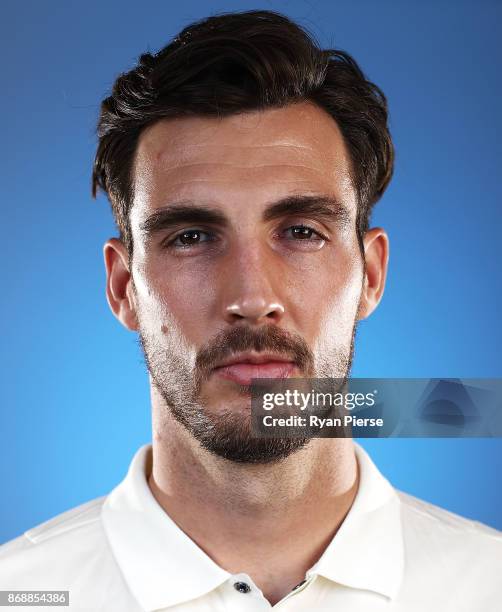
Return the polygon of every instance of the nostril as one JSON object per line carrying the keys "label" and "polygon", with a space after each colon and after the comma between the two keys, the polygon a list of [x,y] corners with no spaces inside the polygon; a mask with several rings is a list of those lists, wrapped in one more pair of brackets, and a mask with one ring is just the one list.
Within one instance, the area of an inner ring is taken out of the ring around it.
{"label": "nostril", "polygon": [[278,303],[274,303],[269,306],[270,310],[267,316],[273,318],[277,318],[283,315],[285,311],[284,307],[280,304]]}
{"label": "nostril", "polygon": [[269,302],[268,303],[262,299],[248,299],[241,302],[233,303],[226,308],[226,315],[233,321],[238,321],[245,319],[256,321],[273,319],[275,321],[279,319],[284,312],[284,308],[281,304]]}

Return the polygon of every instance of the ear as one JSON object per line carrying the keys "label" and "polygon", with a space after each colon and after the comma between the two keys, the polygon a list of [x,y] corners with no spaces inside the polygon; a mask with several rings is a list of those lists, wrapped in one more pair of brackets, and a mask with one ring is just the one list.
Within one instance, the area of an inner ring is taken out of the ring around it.
{"label": "ear", "polygon": [[122,324],[128,329],[132,331],[138,331],[138,322],[136,312],[136,305],[132,279],[129,269],[129,263],[127,250],[122,241],[116,238],[111,238],[105,244],[103,250],[107,278],[106,289],[107,300],[113,313]]}
{"label": "ear", "polygon": [[382,297],[384,290],[388,264],[389,250],[389,241],[386,232],[381,228],[373,228],[365,234],[363,241],[365,254],[365,275],[363,283],[363,289],[358,314],[358,321],[367,318],[377,307]]}

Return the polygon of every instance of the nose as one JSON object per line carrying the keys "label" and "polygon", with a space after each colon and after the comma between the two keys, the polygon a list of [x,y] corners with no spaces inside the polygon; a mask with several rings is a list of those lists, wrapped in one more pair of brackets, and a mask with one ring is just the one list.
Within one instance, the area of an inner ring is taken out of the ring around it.
{"label": "nose", "polygon": [[247,320],[254,323],[265,322],[278,322],[282,317],[285,311],[283,306],[279,303],[275,301],[269,301],[258,294],[245,299],[241,299],[227,306],[226,311],[227,319],[233,322],[241,320]]}
{"label": "nose", "polygon": [[223,302],[224,318],[229,323],[246,322],[252,324],[262,324],[279,323],[285,314],[284,302],[279,296],[281,275],[275,268],[273,261],[269,261],[265,255],[260,253],[255,249],[252,253],[246,252],[235,254],[231,261],[227,262],[224,284],[225,297]]}

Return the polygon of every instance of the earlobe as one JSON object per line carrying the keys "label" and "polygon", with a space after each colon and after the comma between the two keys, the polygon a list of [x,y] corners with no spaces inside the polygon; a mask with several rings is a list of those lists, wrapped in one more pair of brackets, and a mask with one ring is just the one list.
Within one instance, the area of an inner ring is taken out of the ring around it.
{"label": "earlobe", "polygon": [[106,286],[106,295],[110,308],[119,321],[128,329],[132,331],[138,331],[138,325],[132,280],[129,268],[129,262],[127,250],[122,241],[116,238],[111,238],[105,244],[103,250],[107,279]]}
{"label": "earlobe", "polygon": [[358,314],[358,321],[367,318],[377,307],[382,297],[384,291],[387,272],[389,252],[389,241],[386,232],[381,228],[373,228],[364,235],[365,265],[365,273],[361,298]]}

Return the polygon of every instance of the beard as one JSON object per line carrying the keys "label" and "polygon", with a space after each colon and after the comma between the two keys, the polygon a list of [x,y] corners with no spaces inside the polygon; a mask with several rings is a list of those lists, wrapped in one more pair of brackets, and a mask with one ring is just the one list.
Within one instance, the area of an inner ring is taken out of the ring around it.
{"label": "beard", "polygon": [[[245,463],[262,464],[277,462],[308,445],[312,437],[260,438],[252,433],[250,407],[243,414],[241,410],[222,409],[216,412],[208,410],[202,391],[203,384],[208,380],[214,367],[237,352],[252,351],[268,351],[289,356],[304,377],[347,379],[352,364],[356,326],[354,321],[350,344],[345,350],[324,347],[318,359],[302,337],[273,325],[259,327],[239,326],[220,332],[195,354],[174,325],[162,337],[150,335],[140,321],[139,341],[152,382],[171,414],[205,450],[230,461]],[[237,394],[242,397],[242,401],[250,403],[250,386],[236,385]]]}

